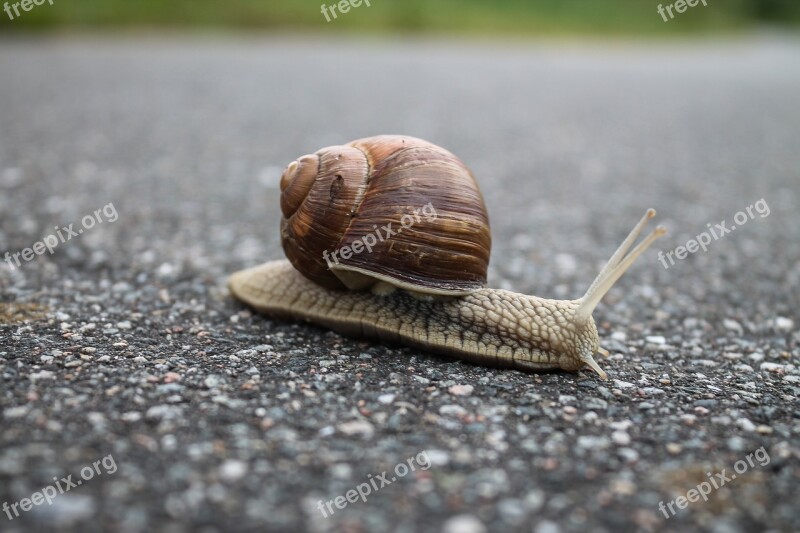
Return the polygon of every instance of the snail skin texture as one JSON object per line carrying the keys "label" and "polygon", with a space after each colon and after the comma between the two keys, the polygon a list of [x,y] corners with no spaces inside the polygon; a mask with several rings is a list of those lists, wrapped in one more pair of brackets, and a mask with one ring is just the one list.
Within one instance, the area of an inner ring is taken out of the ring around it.
{"label": "snail skin texture", "polygon": [[[603,353],[592,313],[599,301],[630,266],[666,229],[658,226],[636,246],[632,246],[655,211],[649,208],[582,296],[576,300],[554,300],[486,287],[490,242],[488,215],[475,179],[465,165],[450,152],[414,137],[386,135],[357,140],[342,146],[327,147],[289,164],[281,179],[282,244],[288,260],[273,261],[232,274],[228,285],[235,298],[270,317],[311,322],[349,336],[399,343],[485,365],[540,371],[558,369],[575,372],[587,365],[603,379],[608,377],[592,356]],[[329,254],[352,244],[389,223],[395,224],[391,233],[372,247],[332,263]],[[437,217],[415,218],[413,225],[400,225],[402,215],[412,215],[430,204]]]}

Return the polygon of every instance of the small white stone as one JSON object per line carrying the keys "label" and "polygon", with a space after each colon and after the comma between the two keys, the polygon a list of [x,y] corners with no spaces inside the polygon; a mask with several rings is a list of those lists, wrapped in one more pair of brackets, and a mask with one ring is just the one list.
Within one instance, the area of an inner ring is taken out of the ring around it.
{"label": "small white stone", "polygon": [[629,434],[623,431],[614,431],[611,436],[612,440],[615,444],[623,446],[627,446],[631,441]]}
{"label": "small white stone", "polygon": [[131,411],[122,414],[120,418],[126,422],[138,422],[142,417],[141,412]]}
{"label": "small white stone", "polygon": [[731,319],[723,319],[723,325],[727,330],[735,331],[739,334],[743,333],[743,328],[740,323],[735,320]]}
{"label": "small white stone", "polygon": [[786,371],[784,365],[769,362],[761,363],[760,368],[763,371],[771,372],[773,373],[782,372]]}
{"label": "small white stone", "polygon": [[666,340],[664,336],[660,336],[656,335],[657,336],[647,336],[645,339],[647,343],[658,345],[662,345],[666,343]]}
{"label": "small white stone", "polygon": [[609,446],[609,442],[607,438],[603,436],[583,435],[585,436],[579,436],[577,440],[577,446],[580,448],[592,450],[599,449],[604,449]]}
{"label": "small white stone", "polygon": [[448,393],[459,396],[467,396],[472,394],[473,390],[473,385],[454,385],[448,388]]}
{"label": "small white stone", "polygon": [[158,277],[163,278],[172,275],[175,269],[170,263],[163,263],[156,269],[156,273]]}
{"label": "small white stone", "polygon": [[220,476],[223,480],[230,481],[235,481],[241,479],[247,472],[247,465],[244,461],[230,459],[225,461],[221,466],[219,470]]}
{"label": "small white stone", "polygon": [[487,530],[483,523],[476,517],[472,515],[465,515],[458,515],[447,520],[442,527],[442,533],[486,533]]}
{"label": "small white stone", "polygon": [[633,463],[639,460],[639,453],[635,450],[631,448],[623,447],[618,450],[618,455],[622,458],[628,463]]}
{"label": "small white stone", "polygon": [[396,396],[395,394],[387,393],[379,396],[378,397],[378,402],[385,405],[391,404],[394,400]]}
{"label": "small white stone", "polygon": [[460,406],[453,404],[441,406],[439,410],[439,414],[443,416],[463,416],[467,414],[467,410]]}
{"label": "small white stone", "polygon": [[714,367],[718,366],[719,363],[715,361],[707,359],[695,359],[690,362],[695,366]]}
{"label": "small white stone", "polygon": [[6,408],[3,412],[4,417],[8,419],[14,419],[23,417],[30,411],[30,407],[26,405],[21,405],[23,406],[19,406],[8,408]]}
{"label": "small white stone", "polygon": [[756,430],[756,426],[753,422],[746,418],[741,418],[736,421],[736,425],[743,430],[748,432],[752,432]]}
{"label": "small white stone", "polygon": [[534,529],[534,533],[560,533],[561,530],[559,525],[551,521],[545,520],[538,523]]}
{"label": "small white stone", "polygon": [[609,424],[612,429],[619,431],[625,431],[629,428],[633,426],[633,421],[625,419],[625,420],[613,422]]}
{"label": "small white stone", "polygon": [[672,454],[670,455],[675,455],[679,454],[682,450],[682,446],[678,443],[667,443],[665,447],[668,453]]}
{"label": "small white stone", "polygon": [[340,432],[346,435],[362,435],[370,438],[374,432],[374,426],[366,420],[354,420],[339,424],[337,428]]}
{"label": "small white stone", "polygon": [[422,452],[427,458],[428,462],[431,466],[442,466],[447,465],[450,461],[450,457],[448,452],[443,450],[433,449],[435,450],[429,450]]}

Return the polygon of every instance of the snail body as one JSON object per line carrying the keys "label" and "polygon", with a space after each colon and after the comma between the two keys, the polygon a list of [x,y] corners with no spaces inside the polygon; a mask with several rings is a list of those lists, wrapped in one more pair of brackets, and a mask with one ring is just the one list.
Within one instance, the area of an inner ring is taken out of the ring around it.
{"label": "snail body", "polygon": [[324,149],[289,164],[281,179],[282,243],[288,259],[270,262],[232,274],[228,284],[234,296],[263,314],[282,319],[308,321],[349,336],[396,342],[482,364],[536,371],[557,369],[576,371],[587,365],[603,379],[607,377],[592,356],[601,350],[592,311],[612,285],[665,230],[658,226],[633,249],[629,250],[655,211],[649,208],[582,297],[576,300],[553,300],[485,287],[491,242],[487,212],[475,178],[460,160],[442,148],[412,137],[378,136]]}

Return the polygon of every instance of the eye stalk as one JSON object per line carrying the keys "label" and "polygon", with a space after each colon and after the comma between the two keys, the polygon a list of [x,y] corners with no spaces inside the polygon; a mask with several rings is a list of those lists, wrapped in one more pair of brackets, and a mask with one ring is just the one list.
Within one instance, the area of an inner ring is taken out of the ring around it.
{"label": "eye stalk", "polygon": [[630,268],[637,258],[659,238],[666,234],[666,228],[658,226],[633,249],[630,253],[626,254],[649,221],[656,215],[655,209],[649,208],[600,272],[582,298],[578,300],[579,306],[576,312],[576,320],[580,322],[589,319],[596,306],[624,273]]}
{"label": "eye stalk", "polygon": [[592,317],[592,313],[600,301],[622,275],[630,268],[637,258],[659,238],[666,234],[666,228],[658,226],[649,234],[628,254],[629,250],[649,221],[656,215],[656,211],[650,207],[612,256],[589,287],[584,296],[577,301],[578,306],[575,312],[574,319],[578,328],[585,328],[589,327],[593,330],[594,346],[590,348],[581,348],[579,359],[599,375],[601,379],[607,380],[607,374],[599,366],[593,357],[595,351],[605,356],[610,355],[607,351],[599,347],[599,340],[595,325]]}

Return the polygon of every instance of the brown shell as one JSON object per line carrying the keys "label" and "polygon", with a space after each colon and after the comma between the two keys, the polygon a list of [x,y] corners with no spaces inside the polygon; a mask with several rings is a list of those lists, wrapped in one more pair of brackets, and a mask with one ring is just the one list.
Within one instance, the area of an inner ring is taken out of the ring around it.
{"label": "brown shell", "polygon": [[413,137],[386,135],[357,140],[342,146],[327,147],[292,162],[281,177],[282,243],[287,259],[306,277],[325,287],[359,289],[369,287],[379,280],[405,289],[434,294],[463,294],[485,286],[491,246],[488,214],[475,178],[458,158],[443,148]]}

